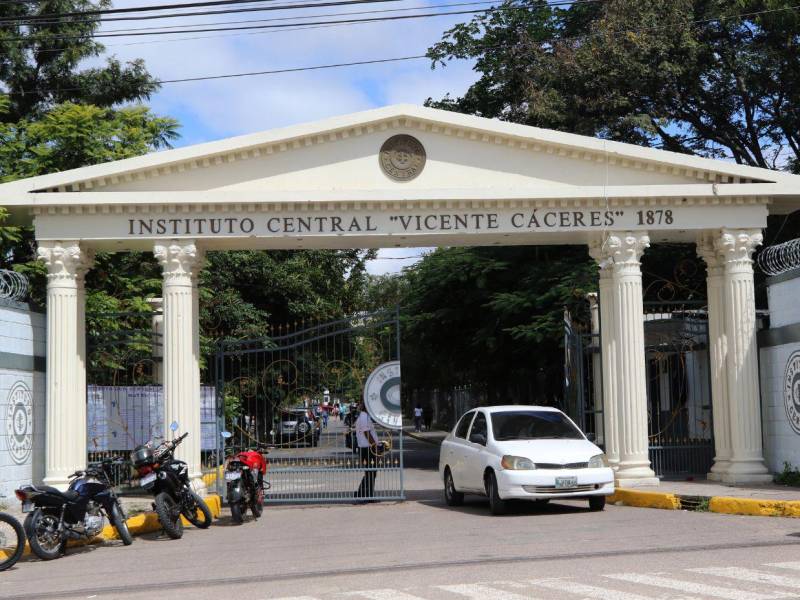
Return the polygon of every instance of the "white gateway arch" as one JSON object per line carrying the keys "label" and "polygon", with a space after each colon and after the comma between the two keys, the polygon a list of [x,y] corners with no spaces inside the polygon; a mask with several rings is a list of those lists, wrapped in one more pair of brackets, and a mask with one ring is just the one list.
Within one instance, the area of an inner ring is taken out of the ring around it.
{"label": "white gateway arch", "polygon": [[[770,481],[762,456],[752,254],[760,243],[768,214],[784,214],[800,208],[800,176],[409,105],[400,105],[13,182],[0,185],[0,205],[7,207],[16,221],[34,223],[40,258],[48,268],[46,483],[65,487],[69,474],[86,461],[84,305],[83,281],[95,251],[152,250],[163,266],[165,423],[178,420],[187,431],[200,431],[197,278],[206,251],[233,249],[270,249],[567,244],[586,244],[599,267],[604,408],[606,449],[621,486],[657,483],[649,464],[640,258],[648,246],[661,242],[694,242],[708,266],[709,335],[716,458],[710,477],[732,483]],[[200,435],[180,447],[195,479],[200,477]]]}

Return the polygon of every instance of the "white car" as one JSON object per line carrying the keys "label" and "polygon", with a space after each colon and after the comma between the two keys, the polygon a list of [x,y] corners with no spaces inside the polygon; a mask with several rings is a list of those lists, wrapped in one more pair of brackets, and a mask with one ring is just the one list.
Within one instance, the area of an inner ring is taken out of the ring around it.
{"label": "white car", "polygon": [[614,474],[600,448],[593,444],[563,412],[550,407],[513,405],[478,408],[465,413],[442,443],[439,468],[447,504],[451,506],[461,505],[465,492],[488,496],[493,515],[505,513],[508,499],[534,500],[542,504],[553,498],[587,498],[591,510],[604,510],[606,496],[614,493]]}

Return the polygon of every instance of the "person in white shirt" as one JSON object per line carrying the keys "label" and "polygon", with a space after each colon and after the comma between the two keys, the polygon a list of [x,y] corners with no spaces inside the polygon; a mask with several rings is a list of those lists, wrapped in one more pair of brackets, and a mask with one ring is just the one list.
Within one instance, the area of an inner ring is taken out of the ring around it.
{"label": "person in white shirt", "polygon": [[356,438],[361,462],[366,468],[359,487],[354,496],[363,500],[359,502],[374,502],[377,500],[367,500],[374,496],[374,485],[377,472],[375,471],[376,463],[374,459],[374,449],[378,442],[375,426],[367,411],[363,401],[359,405],[359,415],[355,422]]}
{"label": "person in white shirt", "polygon": [[415,432],[420,432],[421,430],[423,414],[423,409],[418,404],[414,409],[414,418]]}

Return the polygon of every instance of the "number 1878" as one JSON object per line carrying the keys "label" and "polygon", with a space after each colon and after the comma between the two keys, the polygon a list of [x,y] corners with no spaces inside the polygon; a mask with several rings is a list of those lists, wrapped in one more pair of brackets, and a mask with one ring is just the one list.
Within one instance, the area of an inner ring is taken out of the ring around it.
{"label": "number 1878", "polygon": [[670,225],[674,222],[672,210],[656,209],[658,210],[637,211],[638,225],[658,225],[665,224]]}

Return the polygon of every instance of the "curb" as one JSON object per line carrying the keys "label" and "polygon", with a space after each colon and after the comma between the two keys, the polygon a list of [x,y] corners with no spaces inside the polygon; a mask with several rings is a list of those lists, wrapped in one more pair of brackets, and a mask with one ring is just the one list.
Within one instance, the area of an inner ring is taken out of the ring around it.
{"label": "curb", "polygon": [[800,501],[768,500],[761,499],[726,497],[711,497],[709,503],[709,511],[717,513],[756,516],[772,516],[800,518]]}
{"label": "curb", "polygon": [[607,501],[612,504],[621,504],[626,506],[672,510],[696,510],[697,500],[704,500],[708,502],[708,511],[721,514],[756,516],[771,516],[800,518],[800,501],[773,500],[716,496],[712,497],[682,497],[671,493],[635,490],[622,488],[617,488],[615,493],[607,497]]}
{"label": "curb", "polygon": [[607,497],[607,502],[614,504],[620,503],[627,506],[671,510],[678,510],[682,507],[679,497],[674,494],[661,492],[641,491],[622,488],[617,488],[613,494]]}
{"label": "curb", "polygon": [[[134,536],[160,531],[161,526],[156,513],[151,511],[139,514],[129,518],[127,522],[130,533]],[[107,541],[119,539],[116,529],[111,525],[106,525],[100,533],[90,540],[69,540],[68,548],[99,544]],[[219,495],[213,494],[204,498],[211,512],[213,518],[220,518],[222,503]],[[26,542],[23,557],[31,554],[30,544]],[[189,522],[182,516],[181,518],[184,526],[190,526]]]}
{"label": "curb", "polygon": [[418,441],[437,446],[441,445],[442,440],[434,440],[426,438],[419,436],[414,432],[404,432],[404,434]]}

